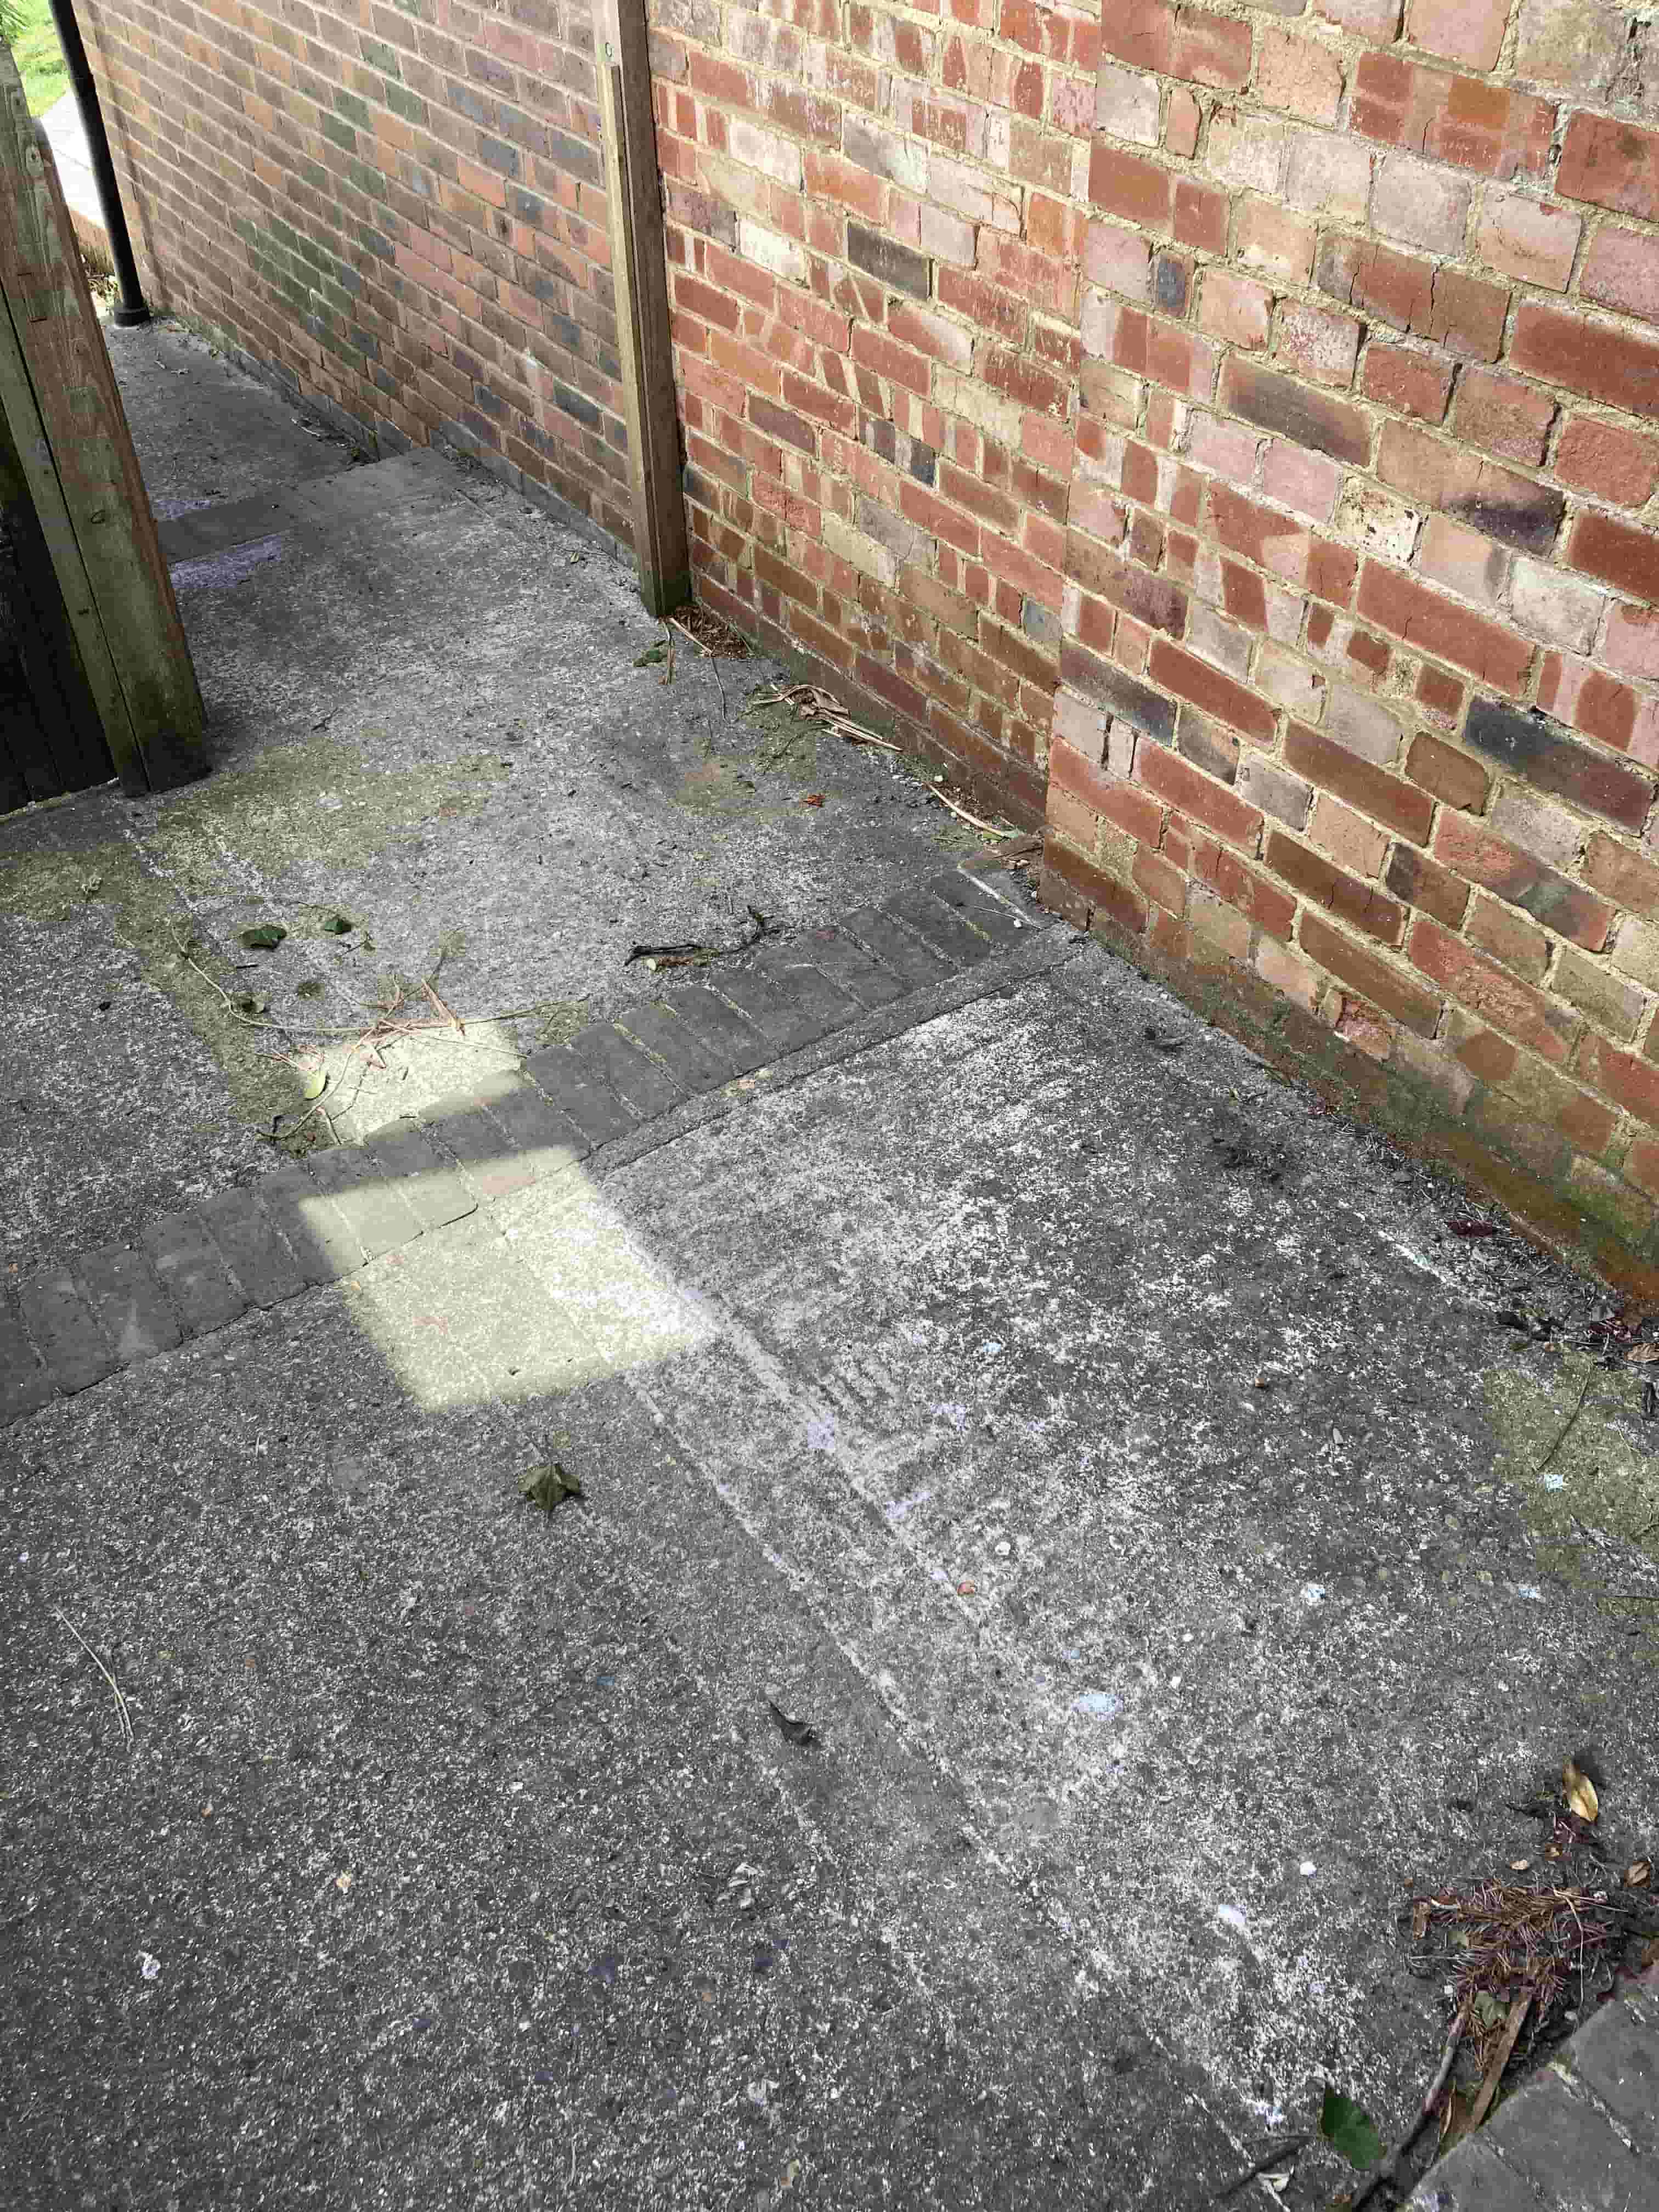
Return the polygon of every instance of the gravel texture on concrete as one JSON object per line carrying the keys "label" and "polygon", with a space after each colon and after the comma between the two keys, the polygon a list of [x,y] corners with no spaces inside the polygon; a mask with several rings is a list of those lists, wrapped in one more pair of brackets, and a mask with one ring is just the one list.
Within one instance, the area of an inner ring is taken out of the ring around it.
{"label": "gravel texture on concrete", "polygon": [[[761,660],[711,660],[679,640],[673,662],[635,663],[663,641],[616,558],[466,466],[428,453],[357,467],[339,440],[310,434],[288,405],[174,330],[109,333],[152,499],[197,545],[226,514],[256,536],[179,563],[174,580],[209,711],[210,778],[165,798],[131,802],[112,787],[0,822],[0,1133],[5,1163],[0,1265],[126,1237],[180,1190],[202,1195],[259,1162],[276,1115],[298,1120],[312,1065],[331,1072],[335,1126],[349,1137],[656,988],[634,944],[737,940],[755,907],[787,934],[884,896],[981,844],[903,767],[775,709],[749,714],[744,702],[778,674]],[[399,993],[426,1014],[419,979],[435,973],[443,1000],[468,1022],[466,1041],[428,1032],[373,1060],[352,1040]],[[290,1026],[263,1031],[240,1023],[178,950],[190,938],[215,981]],[[274,952],[242,948],[240,932],[269,921],[289,933]]]}

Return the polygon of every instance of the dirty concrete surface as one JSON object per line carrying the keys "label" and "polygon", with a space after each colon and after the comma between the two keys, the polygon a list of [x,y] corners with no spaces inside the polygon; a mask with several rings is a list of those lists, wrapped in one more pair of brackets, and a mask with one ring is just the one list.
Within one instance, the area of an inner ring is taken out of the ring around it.
{"label": "dirty concrete surface", "polygon": [[[255,534],[176,566],[173,577],[206,700],[213,775],[196,787],[135,804],[114,787],[0,823],[0,1016],[9,1041],[0,1121],[9,1164],[0,1262],[125,1237],[179,1191],[210,1190],[266,1157],[255,1127],[301,1119],[310,1064],[332,1071],[335,1127],[351,1136],[656,986],[642,964],[623,965],[635,942],[735,941],[754,905],[781,928],[799,929],[884,896],[981,842],[886,755],[854,747],[776,709],[750,715],[744,702],[779,673],[760,660],[712,660],[679,641],[672,664],[634,665],[663,640],[614,555],[471,470],[428,455],[354,467],[351,449],[174,331],[111,331],[118,374],[156,510],[201,529],[227,512]],[[422,1036],[377,1064],[352,1041],[400,991],[428,1016],[419,981],[430,974],[469,1036]],[[240,1024],[177,949],[192,935],[214,980],[293,1024],[347,1032],[318,1038]],[[274,953],[242,949],[240,932],[269,921],[289,933]],[[289,511],[258,520],[260,497],[286,492]]]}
{"label": "dirty concrete surface", "polygon": [[[902,1035],[757,1077],[636,1153],[533,1186],[322,1290],[118,1376],[1,1433],[9,1983],[1,2016],[7,2202],[140,2204],[1194,2207],[1215,2203],[1277,2140],[1313,2133],[1281,2203],[1327,2204],[1347,2173],[1316,2133],[1326,2081],[1397,2132],[1435,2067],[1446,2008],[1401,1934],[1409,1885],[1476,1876],[1537,1844],[1524,1807],[1571,1753],[1595,1765],[1610,1848],[1635,1852],[1659,1826],[1659,1480],[1638,1369],[1601,1370],[1582,1347],[1606,1300],[1506,1234],[1466,1237],[1469,1206],[1385,1147],[1337,1122],[1108,955],[1053,931],[1041,958],[924,1005]],[[19,1243],[31,1261],[240,1167],[249,1077],[143,933],[172,899],[222,951],[245,868],[294,915],[360,890],[364,924],[418,966],[422,933],[468,927],[462,981],[607,1008],[620,948],[662,896],[665,939],[732,925],[741,902],[817,920],[939,861],[940,818],[866,757],[838,758],[842,807],[788,811],[759,775],[746,812],[691,817],[713,859],[641,879],[626,822],[685,841],[693,712],[610,644],[653,634],[603,571],[536,648],[535,568],[493,553],[502,516],[465,478],[459,548],[512,605],[507,631],[481,590],[459,641],[409,642],[408,524],[351,539],[311,599],[299,564],[271,560],[185,615],[228,748],[214,782],[126,820],[131,898],[23,913],[64,1026],[34,1032],[23,1159],[57,1176]],[[520,884],[526,805],[461,783],[456,709],[416,712],[466,652],[493,716],[551,762],[562,684],[611,685],[578,780],[586,890],[489,907],[492,834]],[[336,698],[371,693],[398,653],[408,720],[353,706],[326,790],[408,775],[416,807],[376,790],[356,854],[295,811],[318,786],[301,652],[276,664],[262,746],[257,590],[318,623],[347,568],[386,592],[386,630],[319,649]],[[69,989],[88,945],[144,1000],[118,1064]],[[76,824],[126,803],[95,795],[4,828],[34,866],[50,819],[61,871],[87,865]],[[312,766],[222,830],[211,795],[285,746]],[[547,1517],[520,1501],[525,1469],[556,1456],[586,1494]],[[131,1701],[132,1747],[71,1626],[93,1644]],[[57,1119],[88,1094],[95,1175]],[[300,938],[312,971],[345,995],[320,939]]]}

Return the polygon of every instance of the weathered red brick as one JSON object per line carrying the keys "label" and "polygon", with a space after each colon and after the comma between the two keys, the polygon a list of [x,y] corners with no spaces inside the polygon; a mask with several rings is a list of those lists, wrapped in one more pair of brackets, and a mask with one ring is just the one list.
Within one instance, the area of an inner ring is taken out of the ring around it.
{"label": "weathered red brick", "polygon": [[1275,732],[1277,717],[1273,709],[1249,690],[1162,636],[1153,642],[1147,670],[1152,681],[1259,741],[1268,742]]}
{"label": "weathered red brick", "polygon": [[1449,811],[1442,815],[1435,834],[1433,848],[1436,857],[1469,882],[1480,884],[1548,928],[1594,952],[1604,948],[1614,919],[1613,911],[1604,900],[1467,816]]}
{"label": "weathered red brick", "polygon": [[1174,805],[1219,836],[1254,852],[1263,819],[1259,811],[1239,799],[1231,789],[1214,781],[1163,745],[1143,743],[1136,747],[1134,777],[1160,798]]}
{"label": "weathered red brick", "polygon": [[1562,482],[1608,501],[1634,508],[1645,505],[1659,480],[1659,445],[1620,426],[1582,415],[1569,419],[1557,442],[1553,471]]}
{"label": "weathered red brick", "polygon": [[1318,915],[1304,909],[1297,929],[1300,945],[1311,959],[1420,1037],[1433,1036],[1442,1011],[1440,997],[1422,988],[1410,975],[1368,952]]}
{"label": "weathered red brick", "polygon": [[1581,1079],[1620,1106],[1649,1124],[1659,1124],[1659,1069],[1621,1051],[1601,1038],[1590,1035],[1585,1038],[1576,1070]]}
{"label": "weathered red brick", "polygon": [[1360,615],[1408,644],[1466,669],[1502,692],[1513,696],[1522,690],[1532,662],[1534,647],[1527,641],[1376,561],[1367,561],[1361,576],[1358,604]]}
{"label": "weathered red brick", "polygon": [[1613,326],[1532,301],[1523,301],[1518,309],[1510,358],[1515,368],[1638,415],[1659,416],[1659,343],[1638,338]]}
{"label": "weathered red brick", "polygon": [[1436,424],[1444,418],[1454,374],[1450,366],[1426,356],[1373,341],[1365,355],[1361,388],[1366,398]]}
{"label": "weathered red brick", "polygon": [[1616,589],[1653,604],[1659,604],[1659,536],[1592,511],[1581,513],[1569,541],[1568,556],[1574,568],[1613,586]]}
{"label": "weathered red brick", "polygon": [[1353,876],[1294,839],[1274,829],[1267,834],[1263,856],[1267,866],[1316,905],[1385,945],[1399,944],[1405,923],[1404,908],[1375,886]]}
{"label": "weathered red brick", "polygon": [[1474,813],[1484,808],[1489,784],[1488,774],[1475,760],[1425,732],[1414,738],[1406,761],[1406,775],[1447,804]]}
{"label": "weathered red brick", "polygon": [[1541,466],[1556,409],[1554,399],[1519,381],[1477,370],[1467,371],[1459,389],[1454,424],[1458,434],[1471,442],[1529,467]]}
{"label": "weathered red brick", "polygon": [[1409,941],[1410,956],[1421,973],[1495,1028],[1558,1066],[1568,1064],[1581,1025],[1540,992],[1525,984],[1425,915],[1413,923]]}
{"label": "weathered red brick", "polygon": [[1542,176],[1547,166],[1556,111],[1546,101],[1474,78],[1426,70],[1395,53],[1362,54],[1356,72],[1351,112],[1352,128],[1363,136],[1395,146],[1424,153],[1503,180],[1519,174]]}
{"label": "weathered red brick", "polygon": [[1621,907],[1635,913],[1650,915],[1659,915],[1659,866],[1599,830],[1591,838],[1584,854],[1583,872],[1586,881]]}
{"label": "weathered red brick", "polygon": [[1097,138],[1091,155],[1089,186],[1091,203],[1105,212],[1164,232],[1170,228],[1175,179],[1173,173],[1155,162]]}
{"label": "weathered red brick", "polygon": [[1224,17],[1206,9],[1183,5],[1179,9],[1168,70],[1173,76],[1218,89],[1238,89],[1247,82],[1251,66],[1251,29],[1248,21]]}
{"label": "weathered red brick", "polygon": [[1370,458],[1370,428],[1362,411],[1350,403],[1310,391],[1290,379],[1234,356],[1228,359],[1223,378],[1223,404],[1249,422],[1347,463],[1363,465]]}
{"label": "weathered red brick", "polygon": [[1567,129],[1556,186],[1561,196],[1651,220],[1659,220],[1659,132],[1610,117],[1582,111],[1573,116]]}
{"label": "weathered red brick", "polygon": [[1385,878],[1386,888],[1406,904],[1429,914],[1453,931],[1461,927],[1469,897],[1468,886],[1409,843],[1395,845]]}
{"label": "weathered red brick", "polygon": [[1288,768],[1420,846],[1427,842],[1434,810],[1426,791],[1364,759],[1319,730],[1291,721],[1285,738],[1284,757]]}

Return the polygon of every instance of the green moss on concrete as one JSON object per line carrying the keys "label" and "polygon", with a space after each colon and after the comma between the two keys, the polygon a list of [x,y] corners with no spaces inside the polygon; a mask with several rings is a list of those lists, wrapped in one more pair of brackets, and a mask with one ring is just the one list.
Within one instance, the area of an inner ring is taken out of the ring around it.
{"label": "green moss on concrete", "polygon": [[[1481,1378],[1486,1408],[1499,1447],[1494,1470],[1522,1491],[1523,1518],[1537,1541],[1539,1563],[1545,1571],[1598,1599],[1627,1619],[1637,1599],[1606,1577],[1607,1553],[1595,1538],[1613,1539],[1659,1564],[1659,1456],[1636,1441],[1645,1370],[1603,1370],[1589,1354],[1564,1351],[1553,1378],[1547,1384],[1514,1369],[1493,1368]],[[1659,1634],[1659,1606],[1641,1607],[1641,1617],[1652,1632]]]}
{"label": "green moss on concrete", "polygon": [[[67,852],[56,843],[10,854],[0,876],[0,910],[52,926],[88,905],[107,910],[113,943],[137,957],[144,980],[167,997],[222,1070],[238,1119],[264,1129],[301,1103],[301,1079],[282,1054],[283,1033],[240,1022],[179,949],[192,939],[188,896],[248,902],[251,920],[269,913],[294,935],[325,937],[324,921],[347,909],[328,902],[300,906],[247,895],[226,872],[227,854],[253,854],[266,881],[277,882],[290,867],[354,869],[428,822],[478,813],[507,771],[495,756],[482,753],[430,767],[380,769],[368,766],[356,745],[322,741],[270,750],[246,769],[222,773],[179,793],[165,802],[145,842],[146,865],[134,843],[104,839]],[[258,990],[258,975],[233,975],[210,949],[197,945],[193,957],[229,991]],[[458,931],[440,939],[440,949],[453,957],[465,941]],[[74,836],[72,818],[60,814],[54,821],[59,835]]]}

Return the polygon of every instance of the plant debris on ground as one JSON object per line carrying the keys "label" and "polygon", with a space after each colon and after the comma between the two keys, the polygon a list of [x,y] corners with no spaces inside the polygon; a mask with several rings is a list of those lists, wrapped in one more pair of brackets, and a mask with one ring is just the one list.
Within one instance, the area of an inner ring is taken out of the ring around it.
{"label": "plant debris on ground", "polygon": [[750,904],[737,943],[725,946],[714,946],[696,940],[657,944],[635,944],[624,959],[623,966],[642,960],[650,971],[705,964],[750,950],[765,937],[777,933],[779,927]]}
{"label": "plant debris on ground", "polygon": [[1656,1924],[1650,1861],[1645,1856],[1620,1865],[1597,1833],[1601,1806],[1594,1780],[1577,1762],[1566,1761],[1559,1790],[1522,1809],[1547,1826],[1541,1846],[1471,1887],[1413,1895],[1409,1908],[1410,1933],[1430,1971],[1447,1976],[1452,2013],[1446,2045],[1417,2124],[1380,2166],[1353,2203],[1356,2209],[1387,2181],[1424,2124],[1438,2112],[1440,2151],[1475,2130],[1488,2116],[1511,2069],[1527,2063],[1555,2033],[1569,2027],[1609,1992],[1636,1940],[1652,1934]]}
{"label": "plant debris on ground", "polygon": [[670,619],[699,649],[713,657],[739,659],[750,657],[750,648],[745,641],[713,611],[693,602],[677,611]]}
{"label": "plant debris on ground", "polygon": [[520,1490],[525,1500],[550,1514],[568,1499],[581,1500],[585,1495],[580,1479],[568,1473],[560,1463],[555,1462],[532,1467],[520,1480]]}

